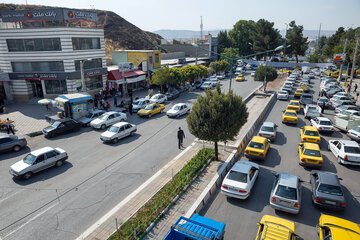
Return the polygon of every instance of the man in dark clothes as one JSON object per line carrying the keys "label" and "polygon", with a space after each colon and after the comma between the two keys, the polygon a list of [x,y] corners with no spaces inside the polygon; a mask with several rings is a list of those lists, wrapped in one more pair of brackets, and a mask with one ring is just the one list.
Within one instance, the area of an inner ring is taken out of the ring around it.
{"label": "man in dark clothes", "polygon": [[354,91],[355,93],[356,91],[358,87],[358,86],[355,82]]}
{"label": "man in dark clothes", "polygon": [[181,148],[182,146],[183,148],[183,140],[185,137],[185,135],[182,129],[181,128],[180,126],[179,129],[177,133],[178,142],[178,146],[180,150]]}
{"label": "man in dark clothes", "polygon": [[323,114],[325,109],[325,102],[323,102],[322,105],[321,110],[322,115]]}
{"label": "man in dark clothes", "polygon": [[129,107],[129,111],[130,115],[132,115],[133,105],[132,107],[132,102],[130,102],[129,105],[128,109]]}

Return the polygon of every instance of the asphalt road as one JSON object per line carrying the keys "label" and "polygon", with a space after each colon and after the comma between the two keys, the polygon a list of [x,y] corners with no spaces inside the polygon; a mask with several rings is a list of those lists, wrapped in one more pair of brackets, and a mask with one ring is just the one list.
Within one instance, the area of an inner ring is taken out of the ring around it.
{"label": "asphalt road", "polygon": [[[160,169],[181,152],[178,148],[176,135],[178,127],[184,129],[186,137],[184,141],[184,147],[192,143],[195,137],[188,132],[185,116],[178,119],[168,119],[165,114],[154,116],[150,119],[142,119],[135,114],[128,117],[128,121],[137,125],[138,131],[134,136],[126,138],[113,145],[103,144],[99,138],[101,131],[84,128],[77,132],[56,137],[52,139],[46,139],[42,136],[36,137],[29,140],[27,149],[18,153],[8,153],[0,155],[0,238],[5,239],[27,240],[38,239],[74,239]],[[27,181],[14,180],[8,172],[11,165],[18,161],[30,151],[44,146],[61,147],[69,153],[69,160],[61,168],[52,168],[37,174]],[[240,83],[233,81],[232,87],[236,93],[244,97],[262,83],[252,81],[248,75],[247,81]],[[166,104],[166,111],[175,103],[184,102],[191,105],[202,91],[198,91],[183,94],[177,99]],[[222,88],[228,90],[229,84],[228,80],[222,80]]]}
{"label": "asphalt road", "polygon": [[[360,220],[359,216],[360,210],[360,192],[358,179],[360,179],[360,168],[356,167],[347,167],[339,165],[336,159],[333,155],[327,148],[327,141],[331,139],[337,139],[341,138],[348,139],[343,133],[337,132],[330,136],[324,135],[321,136],[321,150],[324,160],[324,164],[322,170],[333,172],[343,179],[341,182],[343,186],[347,204],[345,212],[337,212],[318,209],[311,203],[311,187],[309,183],[310,177],[309,173],[312,169],[306,169],[298,164],[299,159],[297,149],[300,139],[299,127],[311,124],[309,121],[304,119],[304,115],[301,113],[297,126],[285,125],[281,123],[281,111],[286,108],[288,101],[278,101],[274,104],[270,113],[265,117],[265,121],[275,122],[279,126],[276,141],[272,143],[268,154],[264,162],[258,162],[261,168],[259,176],[250,196],[247,200],[240,200],[231,198],[227,198],[218,191],[210,203],[200,214],[224,223],[226,223],[225,235],[225,239],[239,239],[243,240],[256,238],[258,227],[256,223],[260,221],[263,215],[272,215],[287,219],[295,222],[298,235],[307,240],[319,239],[315,227],[322,213],[340,217],[360,224]],[[284,212],[276,211],[270,207],[269,202],[270,193],[274,179],[273,172],[277,171],[286,172],[300,176],[305,181],[302,186],[302,201],[300,213],[297,215],[292,215]],[[317,99],[320,79],[312,80],[313,84],[314,100]],[[334,111],[326,110],[324,115],[333,120]],[[240,160],[247,160],[244,156]]]}

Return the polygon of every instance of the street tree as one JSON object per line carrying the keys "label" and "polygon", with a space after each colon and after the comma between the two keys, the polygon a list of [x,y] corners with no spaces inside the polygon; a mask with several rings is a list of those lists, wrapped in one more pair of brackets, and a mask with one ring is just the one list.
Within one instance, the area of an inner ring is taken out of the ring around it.
{"label": "street tree", "polygon": [[[254,79],[256,81],[260,81],[264,82],[264,91],[266,88],[267,82],[275,80],[278,77],[277,72],[275,68],[271,66],[263,65],[261,65],[256,69]],[[265,75],[266,77],[266,81],[264,81],[265,79]]]}
{"label": "street tree", "polygon": [[316,50],[316,51],[307,56],[308,61],[311,63],[320,63],[325,61],[324,57]]}
{"label": "street tree", "polygon": [[216,73],[226,71],[230,69],[230,63],[228,61],[222,60],[220,61],[211,62],[209,66],[212,72]]}
{"label": "street tree", "polygon": [[169,85],[174,86],[185,81],[186,80],[184,74],[183,75],[183,71],[180,70],[182,69],[176,68],[171,68],[169,69],[172,74],[173,78],[169,80]]}
{"label": "street tree", "polygon": [[[233,59],[239,57],[237,56],[238,52],[238,49],[234,48],[230,48],[230,47],[228,48],[224,48],[223,52],[221,52],[221,56],[222,55],[226,57],[231,58]],[[227,59],[222,59],[225,60]]]}
{"label": "street tree", "polygon": [[249,55],[253,53],[252,46],[252,42],[251,36],[255,30],[255,22],[251,20],[240,20],[234,24],[232,31],[231,29],[229,32],[229,37],[231,41],[232,45],[232,47],[237,49],[238,51],[238,55],[241,56]]}
{"label": "street tree", "polygon": [[223,52],[225,48],[230,48],[232,44],[230,39],[228,35],[228,33],[225,29],[225,31],[221,31],[219,32],[217,37],[218,39],[218,52]]}
{"label": "street tree", "polygon": [[194,66],[188,65],[186,66],[181,68],[181,70],[185,79],[185,81],[193,81],[198,78],[200,73],[198,68]]}
{"label": "street tree", "polygon": [[155,71],[152,75],[152,77],[150,81],[148,82],[151,84],[160,86],[161,90],[162,93],[163,91],[163,86],[168,84],[171,85],[175,82],[176,82],[174,74],[170,69],[168,66],[163,66]]}
{"label": "street tree", "polygon": [[187,122],[190,133],[202,140],[210,141],[214,142],[215,154],[215,159],[218,160],[218,141],[225,141],[233,140],[247,120],[248,116],[246,105],[243,101],[241,96],[235,95],[231,89],[227,94],[221,93],[220,86],[218,85],[215,91],[207,90],[204,97],[200,94],[191,111],[187,118]]}
{"label": "street tree", "polygon": [[295,21],[291,21],[289,24],[289,29],[287,30],[286,37],[286,44],[291,46],[288,47],[286,51],[288,53],[294,54],[296,58],[296,62],[298,63],[298,56],[301,55],[305,55],[305,51],[307,50],[308,45],[307,41],[308,37],[303,37],[303,26],[301,25],[296,25]]}

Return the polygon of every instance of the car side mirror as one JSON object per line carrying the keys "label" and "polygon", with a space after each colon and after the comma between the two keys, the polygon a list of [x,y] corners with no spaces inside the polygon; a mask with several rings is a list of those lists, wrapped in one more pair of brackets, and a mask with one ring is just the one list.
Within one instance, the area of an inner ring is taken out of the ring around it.
{"label": "car side mirror", "polygon": [[303,145],[303,143],[301,143],[298,145],[302,147]]}

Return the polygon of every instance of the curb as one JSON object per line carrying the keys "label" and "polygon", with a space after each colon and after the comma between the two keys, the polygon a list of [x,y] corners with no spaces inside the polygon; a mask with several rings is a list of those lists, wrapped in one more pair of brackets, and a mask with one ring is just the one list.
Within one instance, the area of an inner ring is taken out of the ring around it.
{"label": "curb", "polygon": [[35,137],[41,135],[43,135],[43,132],[41,131],[37,131],[33,132],[30,133],[26,134],[24,134],[30,137]]}

